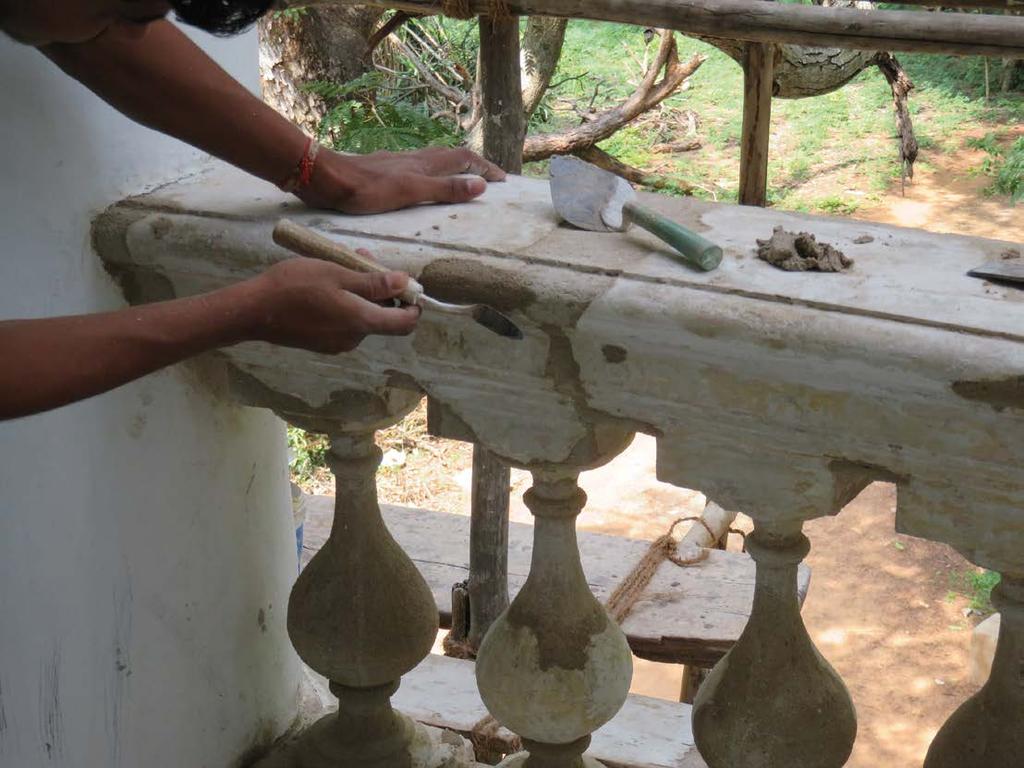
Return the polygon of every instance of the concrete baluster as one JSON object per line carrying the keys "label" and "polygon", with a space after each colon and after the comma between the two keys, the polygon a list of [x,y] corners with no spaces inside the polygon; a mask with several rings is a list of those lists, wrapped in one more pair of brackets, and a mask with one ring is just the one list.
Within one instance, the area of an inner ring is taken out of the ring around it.
{"label": "concrete baluster", "polygon": [[1024,763],[1024,575],[1010,576],[1005,574],[993,594],[993,602],[1002,615],[995,656],[989,679],[983,688],[956,711],[938,733],[929,750],[924,768],[1016,768]]}
{"label": "concrete baluster", "polygon": [[850,756],[856,733],[856,719],[852,702],[843,681],[815,647],[801,619],[797,588],[797,568],[811,548],[799,521],[758,521],[753,535],[748,538],[748,550],[757,565],[754,603],[750,618],[738,642],[713,670],[696,695],[693,714],[694,733],[699,751],[710,768],[841,768]]}
{"label": "concrete baluster", "polygon": [[322,718],[302,736],[295,753],[302,768],[418,768],[430,762],[416,750],[429,742],[418,725],[392,709],[390,699],[399,686],[400,678],[429,654],[438,628],[438,611],[426,582],[386,529],[377,500],[376,473],[382,456],[371,431],[333,433],[327,459],[336,479],[335,519],[328,541],[303,571],[292,591],[288,614],[288,629],[295,648],[308,666],[330,679],[330,689],[340,702],[338,711]]}
{"label": "concrete baluster", "polygon": [[626,637],[589,590],[579,558],[575,522],[587,499],[577,482],[579,471],[561,467],[533,469],[534,484],[524,498],[535,519],[534,544],[529,578],[509,608],[499,617],[482,642],[477,662],[477,681],[484,701],[493,718],[522,737],[525,751],[509,757],[500,765],[506,768],[525,765],[531,768],[587,768],[601,764],[583,754],[590,743],[590,734],[611,719],[626,701],[632,673],[632,660]]}

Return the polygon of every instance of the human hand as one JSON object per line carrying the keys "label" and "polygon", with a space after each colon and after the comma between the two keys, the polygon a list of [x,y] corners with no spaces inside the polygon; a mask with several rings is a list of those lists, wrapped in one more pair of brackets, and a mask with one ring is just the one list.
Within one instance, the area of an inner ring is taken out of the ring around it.
{"label": "human hand", "polygon": [[335,354],[355,349],[368,334],[406,335],[414,331],[421,310],[415,306],[392,307],[381,304],[399,296],[407,287],[408,275],[398,272],[366,274],[352,271],[331,263],[300,257],[280,262],[248,282],[252,315],[252,338],[284,346],[301,348],[325,354]]}
{"label": "human hand", "polygon": [[[367,155],[345,155],[326,149],[319,150],[309,185],[295,194],[312,207],[327,208],[355,214],[379,213],[429,202],[467,202],[484,193],[488,181],[502,181],[507,176],[503,170],[469,150],[433,147],[409,152],[378,152]],[[457,174],[472,174],[478,178],[462,176]]]}

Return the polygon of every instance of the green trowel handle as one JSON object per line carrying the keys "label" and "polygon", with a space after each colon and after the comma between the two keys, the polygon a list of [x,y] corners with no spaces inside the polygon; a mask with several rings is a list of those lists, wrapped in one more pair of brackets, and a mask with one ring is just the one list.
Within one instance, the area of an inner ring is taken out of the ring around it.
{"label": "green trowel handle", "polygon": [[685,262],[704,271],[711,271],[718,267],[723,257],[722,249],[701,236],[677,223],[635,203],[630,202],[625,204],[623,211],[624,218],[651,233],[677,250],[682,256]]}

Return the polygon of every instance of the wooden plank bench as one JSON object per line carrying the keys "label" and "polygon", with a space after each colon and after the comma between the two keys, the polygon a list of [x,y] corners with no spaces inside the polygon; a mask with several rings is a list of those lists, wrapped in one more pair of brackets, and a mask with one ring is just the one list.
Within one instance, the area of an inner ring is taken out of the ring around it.
{"label": "wooden plank bench", "polygon": [[[705,561],[685,569],[665,561],[623,625],[634,655],[647,660],[705,667],[713,666],[734,644],[746,624],[753,598],[755,571],[753,562],[746,554],[712,550]],[[451,587],[467,577],[469,569],[469,516],[385,505],[382,512],[391,533],[412,559],[429,584],[439,609],[442,628],[451,627]],[[586,578],[598,599],[604,602],[622,579],[645,554],[651,542],[597,533],[579,532],[579,545]],[[511,523],[509,535],[509,590],[513,597],[522,586],[529,571],[533,532],[531,524]],[[327,539],[333,517],[334,498],[324,496],[306,496],[305,562]],[[799,594],[802,603],[809,585],[810,570],[802,564],[799,574]]]}

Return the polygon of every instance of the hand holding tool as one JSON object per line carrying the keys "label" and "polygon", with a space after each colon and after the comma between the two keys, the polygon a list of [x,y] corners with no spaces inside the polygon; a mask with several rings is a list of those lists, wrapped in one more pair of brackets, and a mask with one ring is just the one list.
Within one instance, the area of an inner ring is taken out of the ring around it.
{"label": "hand holding tool", "polygon": [[[308,228],[288,220],[280,220],[274,228],[273,237],[275,243],[299,255],[332,262],[352,270],[366,273],[391,271],[370,258],[359,253],[338,242],[329,239]],[[455,305],[442,302],[425,295],[423,286],[410,277],[407,288],[399,298],[403,303],[420,306],[424,309],[455,316],[468,317],[484,327],[506,338],[523,339],[522,331],[507,317],[491,307],[482,304],[464,305]]]}

